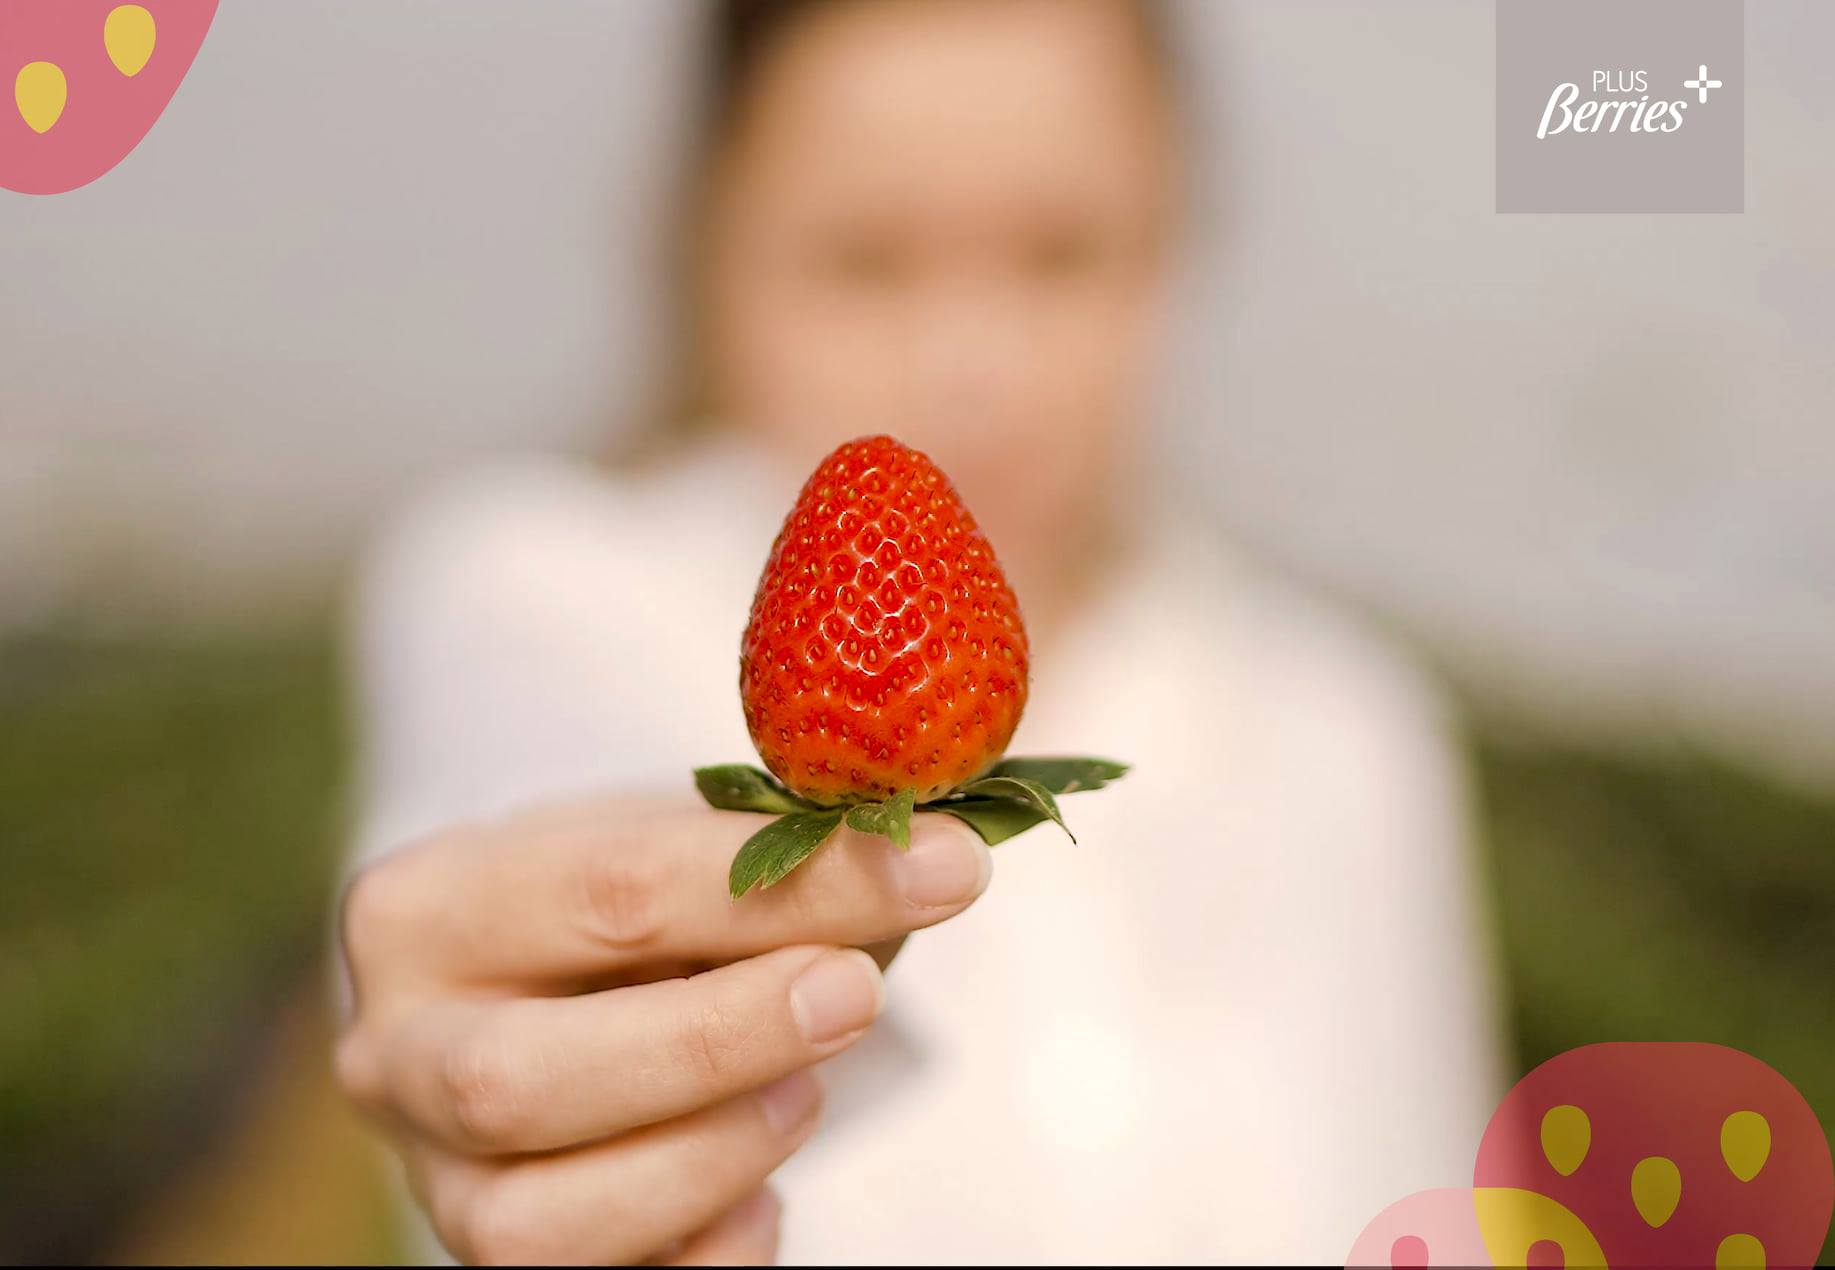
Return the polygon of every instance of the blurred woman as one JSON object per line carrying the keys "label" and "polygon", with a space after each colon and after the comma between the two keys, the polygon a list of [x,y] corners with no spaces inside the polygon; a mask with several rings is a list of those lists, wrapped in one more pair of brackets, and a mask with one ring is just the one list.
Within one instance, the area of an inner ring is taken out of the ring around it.
{"label": "blurred woman", "polygon": [[[1454,756],[1434,696],[1400,659],[1344,619],[1217,547],[1151,464],[1144,423],[1168,280],[1176,272],[1181,138],[1158,15],[1120,0],[758,0],[717,6],[710,132],[696,175],[685,407],[651,458],[609,470],[553,458],[499,463],[449,485],[404,515],[366,570],[356,630],[368,752],[364,858],[344,912],[356,1007],[337,1058],[345,1085],[395,1136],[432,1229],[456,1256],[487,1261],[761,1260],[837,1261],[1340,1260],[1366,1219],[1413,1189],[1461,1183],[1500,1084]],[[1073,804],[1081,846],[1035,834],[1002,847],[997,885],[987,849],[948,817],[920,816],[910,854],[846,831],[781,886],[730,906],[723,872],[757,818],[702,808],[687,789],[690,766],[749,756],[731,665],[759,566],[804,473],[842,439],[887,431],[934,456],[987,530],[1024,605],[1034,653],[1032,697],[1015,752],[1110,752],[1136,765],[1126,781]],[[904,947],[888,983],[879,970],[904,933],[934,925]]]}

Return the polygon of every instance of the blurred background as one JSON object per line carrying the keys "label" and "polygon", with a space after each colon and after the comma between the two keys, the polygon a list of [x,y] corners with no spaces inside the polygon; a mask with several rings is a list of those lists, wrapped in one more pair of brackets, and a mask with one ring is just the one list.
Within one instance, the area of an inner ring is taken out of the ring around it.
{"label": "blurred background", "polygon": [[[390,506],[440,473],[506,449],[596,450],[660,390],[662,240],[688,121],[697,7],[658,0],[532,4],[228,1],[161,122],[114,172],[62,196],[0,196],[0,1028],[0,1259],[343,1261],[397,1256],[384,1167],[330,1086],[327,912],[345,836],[350,745],[339,656],[341,590],[356,552]],[[1221,0],[1174,6],[1185,87],[1197,106],[1199,235],[1164,403],[1163,462],[1204,489],[1222,530],[1400,633],[1440,669],[1462,701],[1521,1067],[1590,1040],[1689,1039],[1736,1045],[1777,1066],[1835,1124],[1835,508],[1835,96],[1820,61],[1835,39],[1835,10],[1814,0],[1753,0],[1746,13],[1746,211],[1739,216],[1494,214],[1492,6],[1467,0],[1296,4]]]}

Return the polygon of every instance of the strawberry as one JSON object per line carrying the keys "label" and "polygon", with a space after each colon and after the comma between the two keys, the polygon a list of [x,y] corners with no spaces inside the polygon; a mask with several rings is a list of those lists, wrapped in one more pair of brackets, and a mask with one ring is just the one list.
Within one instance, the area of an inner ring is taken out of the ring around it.
{"label": "strawberry", "polygon": [[785,813],[741,848],[730,879],[735,898],[755,885],[770,886],[807,858],[844,819],[850,827],[908,845],[910,816],[919,805],[958,816],[992,844],[1048,818],[1062,825],[1054,795],[1099,786],[1127,769],[1102,759],[1000,760],[1023,712],[1028,690],[1028,645],[1018,605],[988,541],[944,474],[924,455],[885,435],[850,441],[828,455],[808,479],[770,550],[741,643],[740,694],[749,733],[770,774],[739,765],[697,769],[697,786],[710,803],[722,808]]}
{"label": "strawberry", "polygon": [[1018,605],[989,543],[947,479],[925,455],[882,435],[844,444],[825,459],[806,483],[775,541],[756,594],[741,648],[740,693],[751,737],[768,770],[796,794],[822,805],[882,799],[910,786],[919,801],[931,800],[990,767],[1002,755],[1023,711],[1027,690],[1027,641]]}

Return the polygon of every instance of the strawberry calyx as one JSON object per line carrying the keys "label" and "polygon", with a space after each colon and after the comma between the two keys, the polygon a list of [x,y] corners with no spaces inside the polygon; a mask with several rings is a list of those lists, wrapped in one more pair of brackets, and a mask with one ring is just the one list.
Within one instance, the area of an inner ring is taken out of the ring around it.
{"label": "strawberry calyx", "polygon": [[982,775],[924,803],[917,803],[914,790],[907,788],[882,801],[823,806],[795,794],[760,769],[740,763],[694,769],[695,786],[706,802],[717,809],[768,813],[777,816],[751,836],[736,854],[729,873],[729,891],[735,901],[753,889],[773,886],[812,856],[842,823],[859,832],[885,836],[901,849],[909,848],[911,816],[920,810],[948,814],[964,822],[991,847],[1047,820],[1056,824],[1075,842],[1058,808],[1057,796],[1101,787],[1127,773],[1127,764],[1091,757],[1006,758]]}

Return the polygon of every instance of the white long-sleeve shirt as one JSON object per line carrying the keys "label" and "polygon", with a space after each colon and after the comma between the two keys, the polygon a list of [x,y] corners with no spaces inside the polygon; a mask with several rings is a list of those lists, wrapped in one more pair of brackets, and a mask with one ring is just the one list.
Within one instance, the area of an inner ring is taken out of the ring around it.
{"label": "white long-sleeve shirt", "polygon": [[[1011,753],[1102,753],[1135,765],[1123,782],[1064,800],[1079,846],[1046,825],[997,848],[991,888],[965,915],[911,938],[888,976],[889,1010],[865,1041],[828,1064],[825,1124],[776,1177],[786,1204],[783,1259],[795,1262],[1271,1260],[1339,1263],[1364,1224],[1395,1199],[1422,1188],[1469,1184],[1475,1146],[1503,1085],[1490,968],[1465,826],[1460,769],[1432,691],[1394,652],[1340,614],[1248,567],[1178,517],[1163,514],[1070,626],[1034,650],[1030,702]],[[759,569],[797,482],[736,443],[719,443],[663,472],[621,478],[556,459],[505,460],[448,483],[404,514],[369,559],[355,615],[366,751],[361,854],[382,851],[450,821],[589,790],[676,791],[690,799],[693,765],[753,760],[735,690],[735,653]]]}

